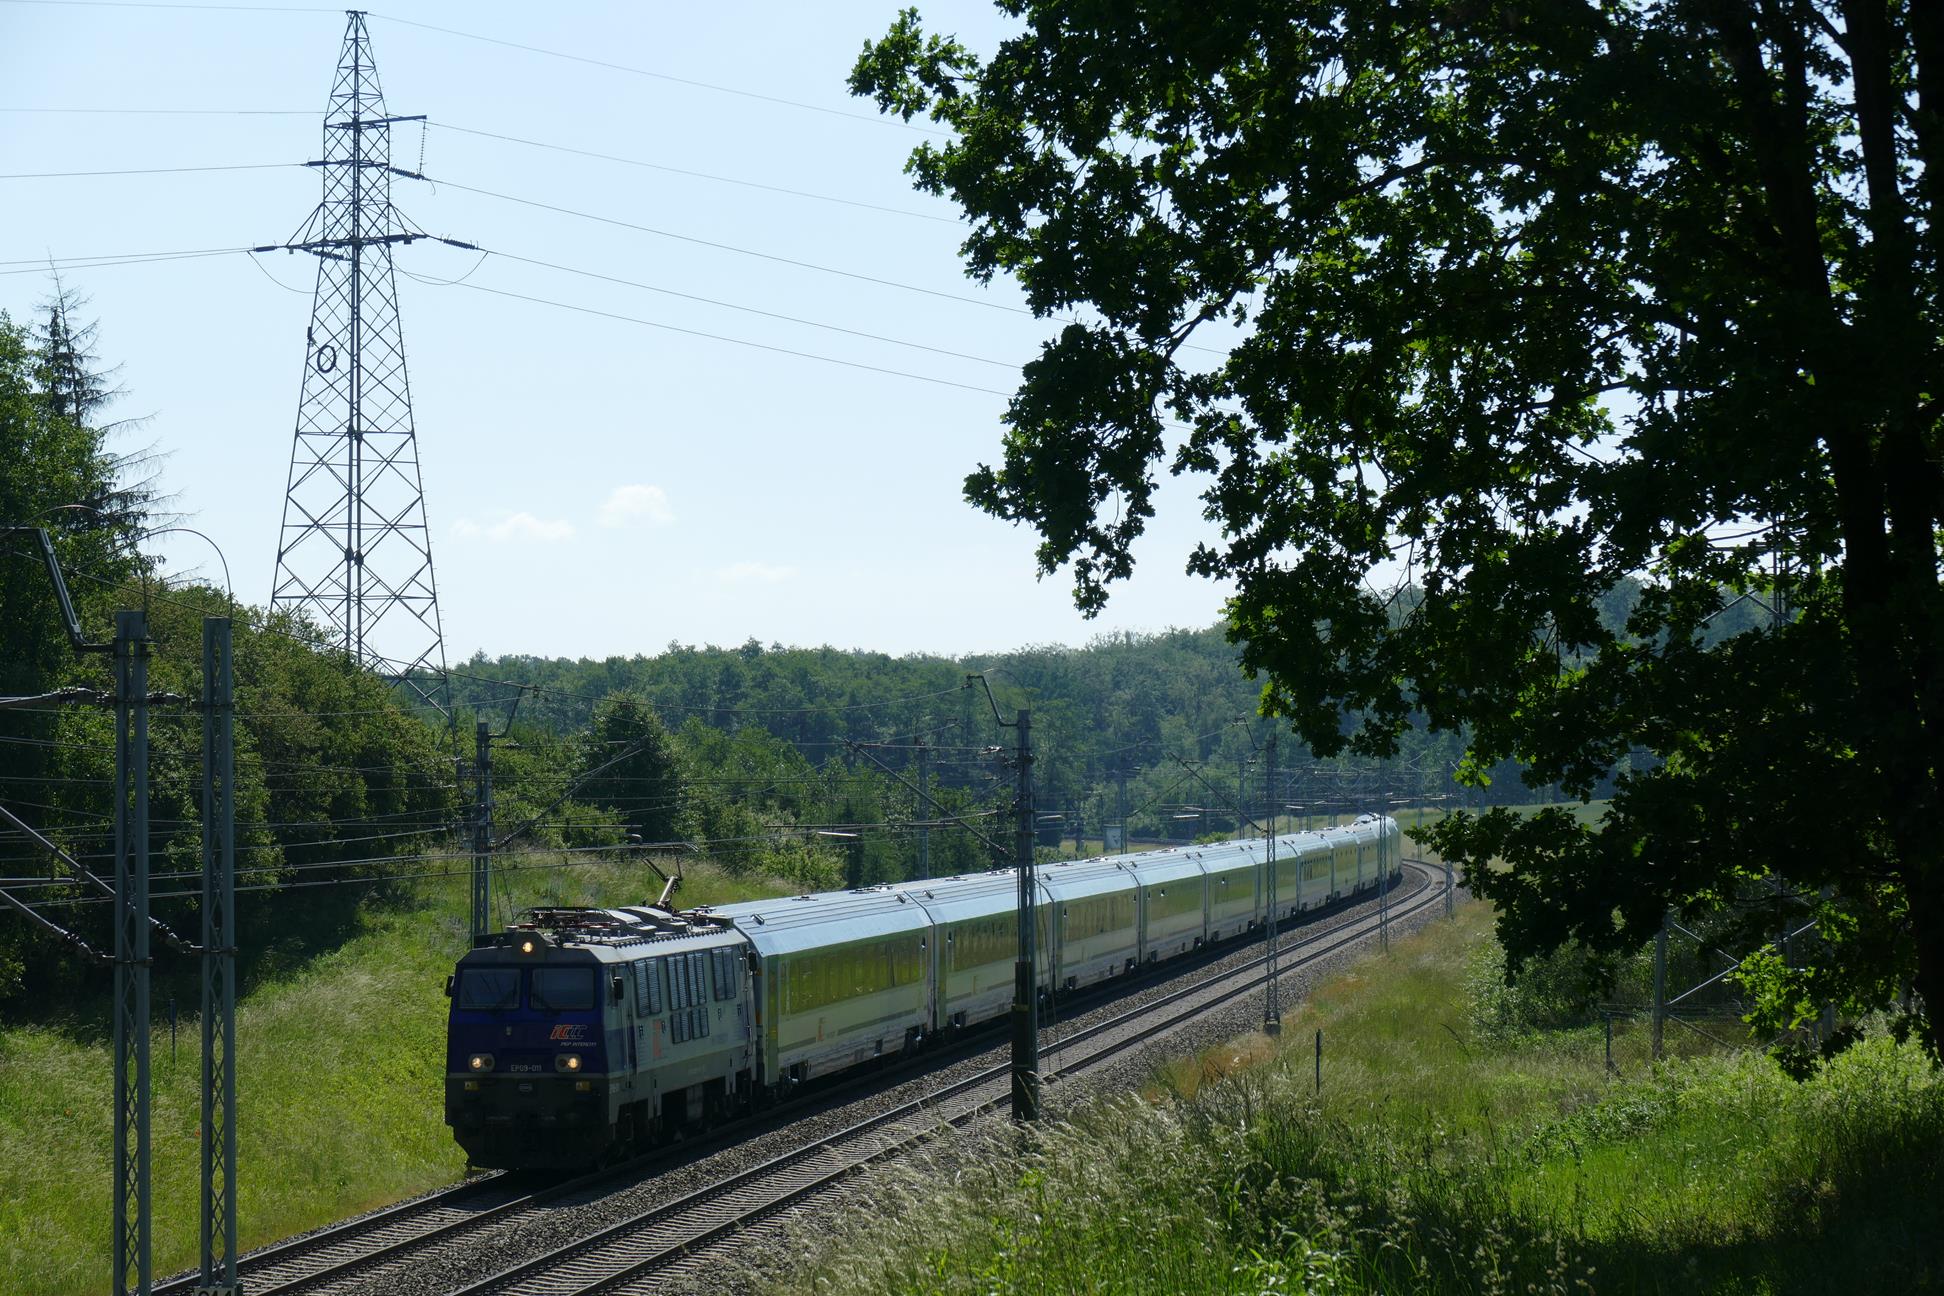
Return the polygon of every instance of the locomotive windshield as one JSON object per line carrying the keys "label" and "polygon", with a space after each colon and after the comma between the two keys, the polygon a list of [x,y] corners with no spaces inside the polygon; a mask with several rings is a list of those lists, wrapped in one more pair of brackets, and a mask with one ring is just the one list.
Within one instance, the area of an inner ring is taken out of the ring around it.
{"label": "locomotive windshield", "polygon": [[473,967],[464,969],[459,979],[459,1006],[466,1010],[503,1010],[517,1007],[519,995],[520,969],[516,967]]}
{"label": "locomotive windshield", "polygon": [[574,1011],[591,1009],[595,1002],[594,971],[590,968],[537,968],[532,971],[529,998],[530,1007],[537,1011]]}

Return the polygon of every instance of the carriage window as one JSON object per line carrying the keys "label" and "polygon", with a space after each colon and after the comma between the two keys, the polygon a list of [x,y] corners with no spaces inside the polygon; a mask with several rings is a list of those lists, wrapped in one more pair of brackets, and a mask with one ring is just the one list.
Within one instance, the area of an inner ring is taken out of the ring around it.
{"label": "carriage window", "polygon": [[475,967],[463,970],[460,978],[459,1005],[464,1010],[487,1011],[511,1009],[518,1005],[520,969],[516,967]]}
{"label": "carriage window", "polygon": [[591,1009],[594,1004],[594,981],[593,968],[537,968],[532,971],[530,1005],[536,1011],[574,1011]]}

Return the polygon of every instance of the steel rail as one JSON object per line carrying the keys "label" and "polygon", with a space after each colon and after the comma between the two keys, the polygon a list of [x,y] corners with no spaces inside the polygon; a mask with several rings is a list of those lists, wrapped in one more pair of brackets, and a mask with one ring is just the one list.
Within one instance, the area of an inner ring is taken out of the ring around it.
{"label": "steel rail", "polygon": [[[252,1296],[263,1296],[308,1282],[308,1275],[284,1280],[264,1289],[255,1285],[285,1264],[301,1261],[317,1251],[341,1243],[358,1240],[407,1219],[445,1208],[453,1208],[475,1196],[490,1196],[494,1187],[505,1187],[506,1172],[495,1172],[296,1237],[260,1248],[243,1257],[238,1276],[248,1280]],[[154,1285],[154,1296],[187,1296],[199,1286],[199,1275],[192,1271]]]}
{"label": "steel rail", "polygon": [[[459,1289],[452,1296],[585,1296],[612,1290],[681,1261],[697,1261],[708,1244],[772,1217],[876,1163],[896,1155],[946,1129],[966,1125],[1008,1102],[1011,1068],[999,1064],[696,1190]],[[1133,1029],[1052,1072],[1066,1077],[1137,1047],[1213,1007],[1254,991],[1265,982],[1266,955],[1231,968],[1092,1025],[1066,1038],[1064,1048],[1128,1027]],[[1432,906],[1440,896],[1430,869],[1417,859],[1409,862],[1421,880],[1394,915],[1370,914],[1300,941],[1277,973],[1278,977],[1368,939],[1393,918],[1405,918]],[[890,1130],[891,1137],[831,1166],[828,1155],[910,1117],[929,1114],[944,1102],[984,1087],[994,1091],[963,1108],[909,1131]],[[751,1188],[781,1188],[740,1204],[735,1194]],[[685,1226],[665,1227],[686,1217]]]}

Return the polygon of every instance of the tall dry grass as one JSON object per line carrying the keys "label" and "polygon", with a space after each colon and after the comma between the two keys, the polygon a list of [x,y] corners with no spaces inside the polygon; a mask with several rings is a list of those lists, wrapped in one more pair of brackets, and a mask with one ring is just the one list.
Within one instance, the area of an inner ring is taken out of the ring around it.
{"label": "tall dry grass", "polygon": [[[1760,1053],[1721,1050],[1653,1064],[1639,1057],[1610,1077],[1596,1032],[1481,1032],[1465,973],[1490,943],[1489,914],[1474,905],[1322,988],[1287,1024],[1279,1048],[1256,1036],[1174,1063],[1143,1094],[1096,1103],[1020,1142],[1006,1131],[970,1148],[949,1145],[888,1175],[839,1216],[803,1229],[799,1262],[764,1279],[776,1291],[1028,1293],[1339,1292],[1503,1293],[1601,1291],[1796,1293],[1934,1290],[1944,1279],[1937,1257],[1944,1219],[1944,1077],[1916,1047],[1873,1036],[1798,1084]],[[1325,1032],[1324,1080],[1314,1091],[1314,1030]]]}

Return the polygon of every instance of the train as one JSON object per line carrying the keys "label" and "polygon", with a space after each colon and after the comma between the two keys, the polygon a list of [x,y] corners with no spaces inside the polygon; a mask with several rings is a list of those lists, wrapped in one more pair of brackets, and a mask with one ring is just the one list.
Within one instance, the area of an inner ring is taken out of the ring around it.
{"label": "train", "polygon": [[[538,908],[474,945],[450,975],[444,1118],[473,1166],[508,1170],[591,1166],[789,1097],[812,1081],[900,1055],[1006,1015],[1013,999],[1017,934],[1017,873],[1005,870],[681,910],[663,901],[630,908]],[[1088,987],[1258,931],[1271,919],[1282,922],[1394,880],[1402,866],[1399,825],[1388,816],[1364,816],[1352,824],[1276,837],[1272,880],[1267,839],[1240,840],[1037,865],[1038,992],[1047,997]]]}

